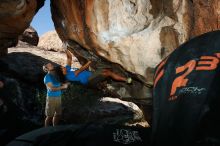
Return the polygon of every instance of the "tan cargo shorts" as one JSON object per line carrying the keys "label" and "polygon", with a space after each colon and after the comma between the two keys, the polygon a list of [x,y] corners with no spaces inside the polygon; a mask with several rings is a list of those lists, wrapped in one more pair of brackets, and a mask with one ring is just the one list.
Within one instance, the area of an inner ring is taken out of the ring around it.
{"label": "tan cargo shorts", "polygon": [[61,98],[62,97],[47,97],[46,101],[45,114],[46,116],[51,117],[58,115],[58,116],[62,114]]}

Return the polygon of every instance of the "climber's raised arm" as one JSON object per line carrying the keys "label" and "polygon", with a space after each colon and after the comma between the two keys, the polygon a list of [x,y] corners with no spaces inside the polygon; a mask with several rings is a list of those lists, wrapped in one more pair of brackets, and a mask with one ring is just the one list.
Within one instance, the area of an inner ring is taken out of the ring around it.
{"label": "climber's raised arm", "polygon": [[72,64],[72,53],[67,49],[65,50],[67,59],[66,61],[66,65],[71,66]]}
{"label": "climber's raised arm", "polygon": [[92,62],[90,61],[87,62],[87,63],[77,70],[75,71],[74,72],[76,76],[80,73],[88,68]]}

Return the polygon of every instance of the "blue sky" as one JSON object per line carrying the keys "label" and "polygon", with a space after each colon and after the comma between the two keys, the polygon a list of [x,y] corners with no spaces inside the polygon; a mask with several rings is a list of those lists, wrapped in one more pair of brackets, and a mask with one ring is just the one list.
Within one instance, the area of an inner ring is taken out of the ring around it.
{"label": "blue sky", "polygon": [[54,24],[51,17],[50,6],[50,0],[46,0],[43,7],[42,7],[34,17],[31,23],[31,26],[37,31],[39,36],[40,36],[46,32],[56,29],[54,28]]}

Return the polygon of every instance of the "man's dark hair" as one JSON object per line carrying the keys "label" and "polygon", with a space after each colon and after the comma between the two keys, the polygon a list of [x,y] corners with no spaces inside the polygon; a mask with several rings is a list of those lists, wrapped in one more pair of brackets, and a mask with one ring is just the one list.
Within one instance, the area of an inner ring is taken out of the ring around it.
{"label": "man's dark hair", "polygon": [[65,83],[66,82],[65,75],[63,73],[60,65],[59,65],[54,68],[55,75],[54,73],[56,79],[58,79],[56,80],[62,83]]}

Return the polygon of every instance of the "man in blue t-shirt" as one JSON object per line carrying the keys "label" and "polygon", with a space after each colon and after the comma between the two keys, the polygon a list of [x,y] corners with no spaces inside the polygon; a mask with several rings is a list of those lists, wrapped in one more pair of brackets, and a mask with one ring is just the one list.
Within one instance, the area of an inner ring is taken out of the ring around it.
{"label": "man in blue t-shirt", "polygon": [[47,63],[47,64],[43,66],[43,70],[47,73],[44,78],[44,84],[46,85],[47,89],[47,95],[45,111],[46,118],[45,121],[45,127],[49,126],[52,121],[53,126],[57,125],[60,119],[61,113],[62,115],[61,98],[61,91],[62,89],[66,89],[68,86],[68,84],[67,83],[63,84],[60,83],[56,77],[56,72],[54,71],[54,67],[51,63]]}
{"label": "man in blue t-shirt", "polygon": [[91,81],[94,80],[96,80],[98,76],[101,76],[102,79],[100,80],[103,80],[108,77],[110,77],[115,80],[130,83],[132,82],[132,79],[130,78],[126,78],[119,75],[115,73],[108,69],[96,70],[98,71],[93,72],[86,70],[89,66],[91,63],[91,61],[89,61],[79,69],[75,70],[73,70],[71,69],[72,61],[72,55],[70,51],[66,48],[65,50],[67,58],[67,62],[65,67],[61,67],[62,69],[62,71],[68,81],[78,81],[84,85],[90,84],[91,86]]}

